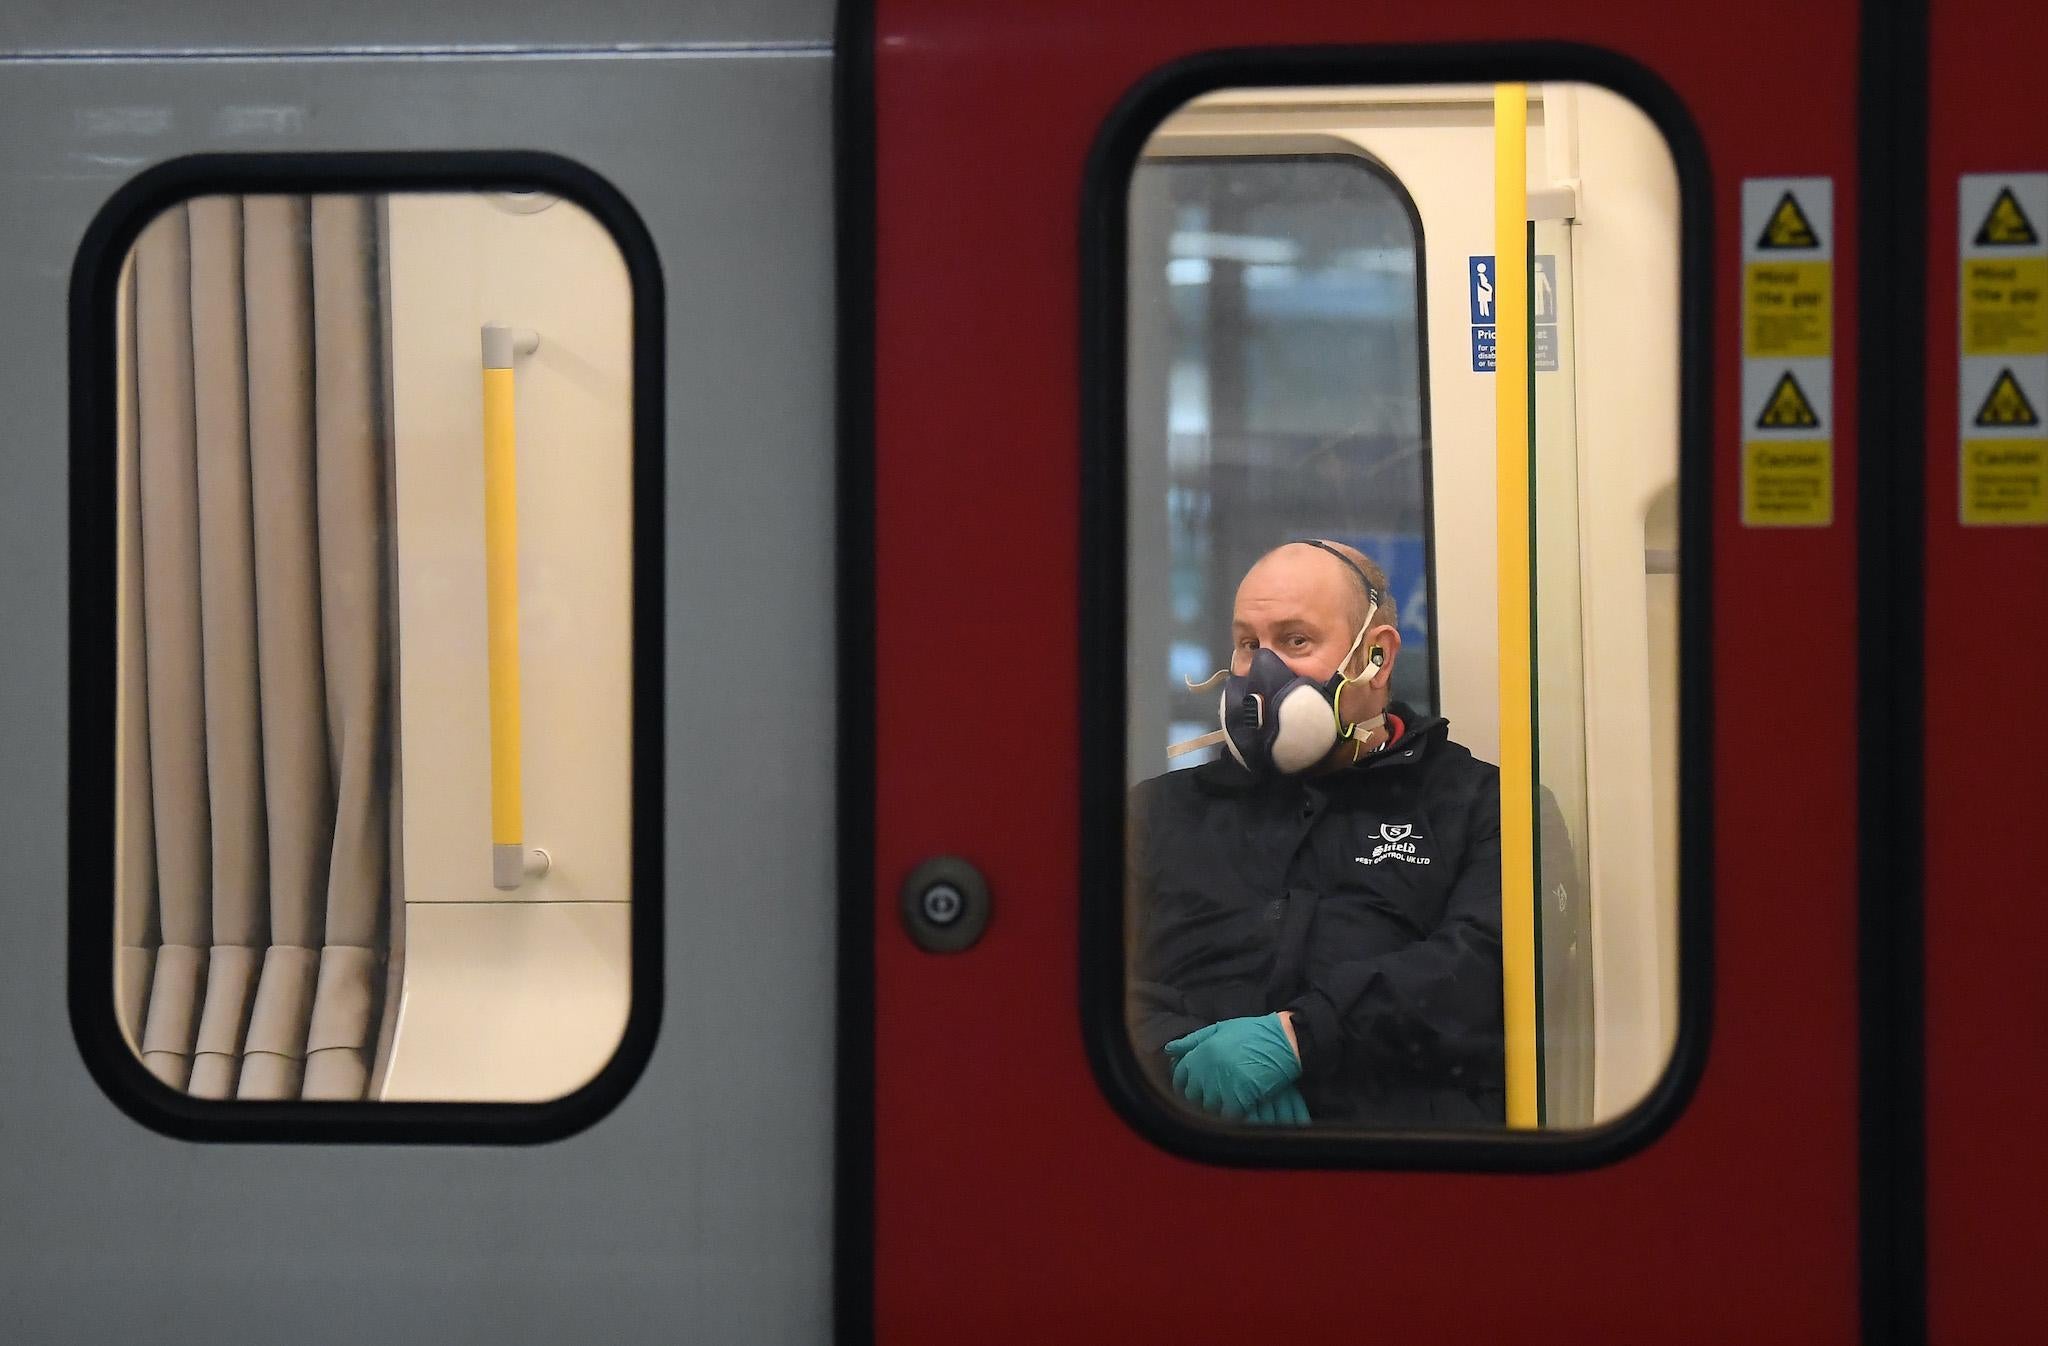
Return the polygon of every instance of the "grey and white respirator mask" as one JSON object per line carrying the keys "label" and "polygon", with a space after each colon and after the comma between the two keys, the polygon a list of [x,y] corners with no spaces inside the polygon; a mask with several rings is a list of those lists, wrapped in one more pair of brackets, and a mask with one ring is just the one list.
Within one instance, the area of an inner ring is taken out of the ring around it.
{"label": "grey and white respirator mask", "polygon": [[[1378,594],[1368,585],[1371,602],[1365,621],[1333,674],[1321,683],[1299,676],[1272,649],[1258,648],[1245,675],[1223,670],[1200,683],[1183,679],[1192,690],[1203,690],[1223,680],[1218,712],[1221,729],[1169,747],[1169,758],[1221,742],[1234,759],[1254,776],[1301,773],[1325,759],[1340,741],[1371,733],[1384,725],[1384,713],[1346,726],[1339,710],[1341,694],[1352,677],[1344,672],[1363,643],[1378,609]],[[1369,680],[1384,665],[1384,656],[1374,647],[1362,678]]]}

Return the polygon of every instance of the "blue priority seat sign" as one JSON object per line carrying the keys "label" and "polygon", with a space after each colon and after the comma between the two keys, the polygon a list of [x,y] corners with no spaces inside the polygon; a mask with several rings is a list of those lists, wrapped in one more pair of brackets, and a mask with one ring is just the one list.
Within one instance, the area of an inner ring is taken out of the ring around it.
{"label": "blue priority seat sign", "polygon": [[[1496,367],[1497,306],[1496,297],[1498,275],[1493,255],[1472,255],[1468,257],[1468,299],[1473,373],[1493,373]],[[1529,280],[1534,322],[1531,334],[1531,358],[1537,372],[1555,372],[1558,368],[1559,351],[1557,333],[1559,304],[1556,257],[1550,254],[1537,254]]]}
{"label": "blue priority seat sign", "polygon": [[1468,264],[1470,319],[1473,326],[1493,327],[1496,323],[1495,302],[1497,272],[1493,255],[1469,257]]}

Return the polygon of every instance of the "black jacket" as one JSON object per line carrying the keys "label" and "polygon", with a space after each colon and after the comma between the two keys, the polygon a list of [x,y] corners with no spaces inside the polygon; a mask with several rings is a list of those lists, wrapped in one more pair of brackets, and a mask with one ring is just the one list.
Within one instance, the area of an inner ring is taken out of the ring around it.
{"label": "black jacket", "polygon": [[1258,782],[1229,758],[1144,781],[1131,792],[1129,885],[1134,917],[1129,1011],[1140,1058],[1163,1079],[1165,1042],[1217,1020],[1292,1009],[1303,1063],[1302,1093],[1316,1122],[1387,1127],[1477,1126],[1504,1121],[1498,771],[1449,739],[1446,720],[1420,718],[1396,704],[1405,732],[1391,747],[1339,772]]}

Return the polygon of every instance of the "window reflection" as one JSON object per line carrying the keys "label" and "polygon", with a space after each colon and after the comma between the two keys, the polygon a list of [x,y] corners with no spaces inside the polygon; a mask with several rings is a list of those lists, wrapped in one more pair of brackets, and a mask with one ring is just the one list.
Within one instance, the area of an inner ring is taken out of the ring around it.
{"label": "window reflection", "polygon": [[[1436,706],[1427,575],[1426,461],[1416,219],[1403,191],[1370,162],[1352,155],[1277,159],[1206,158],[1147,162],[1138,170],[1132,195],[1170,220],[1162,276],[1133,276],[1133,298],[1163,293],[1170,356],[1163,409],[1172,622],[1165,667],[1138,671],[1167,697],[1169,742],[1213,726],[1213,698],[1186,690],[1183,675],[1202,677],[1225,662],[1224,633],[1214,618],[1251,562],[1280,536],[1311,535],[1346,541],[1377,557],[1398,577],[1404,649],[1395,692],[1423,710]],[[1156,441],[1162,430],[1133,420],[1135,442]]]}

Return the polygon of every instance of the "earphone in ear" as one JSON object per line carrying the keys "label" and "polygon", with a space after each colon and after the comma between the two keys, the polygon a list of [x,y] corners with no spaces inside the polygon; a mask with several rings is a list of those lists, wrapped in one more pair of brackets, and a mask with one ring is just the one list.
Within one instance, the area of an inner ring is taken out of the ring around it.
{"label": "earphone in ear", "polygon": [[1369,662],[1374,669],[1382,667],[1384,663],[1384,655],[1381,647],[1374,646],[1369,650]]}

